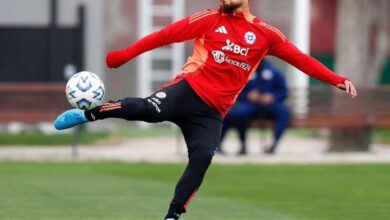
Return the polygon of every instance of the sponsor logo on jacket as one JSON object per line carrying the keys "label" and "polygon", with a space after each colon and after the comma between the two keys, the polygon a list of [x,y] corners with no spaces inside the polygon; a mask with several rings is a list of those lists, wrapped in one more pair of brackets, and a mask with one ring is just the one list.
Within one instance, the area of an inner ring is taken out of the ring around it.
{"label": "sponsor logo on jacket", "polygon": [[242,55],[243,56],[247,56],[249,52],[249,48],[244,48],[228,39],[227,41],[226,39],[226,47],[225,45],[222,49],[222,51],[230,51],[236,54]]}
{"label": "sponsor logo on jacket", "polygon": [[228,56],[223,52],[218,50],[214,50],[213,52],[212,50],[212,54],[214,58],[215,62],[218,62],[216,63],[221,64],[225,62],[240,68],[246,71],[251,71],[252,67],[248,64],[246,62],[238,61],[234,59],[233,59]]}

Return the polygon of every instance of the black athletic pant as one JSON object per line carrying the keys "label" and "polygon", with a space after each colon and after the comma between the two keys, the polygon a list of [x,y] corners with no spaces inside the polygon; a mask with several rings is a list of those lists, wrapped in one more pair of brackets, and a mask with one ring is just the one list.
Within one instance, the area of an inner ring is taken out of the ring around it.
{"label": "black athletic pant", "polygon": [[210,164],[216,148],[220,145],[222,121],[220,114],[206,105],[197,95],[184,79],[178,83],[174,84],[159,91],[146,98],[128,98],[115,102],[110,102],[86,112],[87,118],[91,121],[109,118],[120,118],[133,121],[135,120],[153,123],[165,121],[170,121],[176,124],[180,127],[185,139],[188,149],[189,163],[176,187],[174,196],[167,216],[173,218],[172,214],[180,214],[186,211],[187,206],[193,196],[201,185],[203,178]]}

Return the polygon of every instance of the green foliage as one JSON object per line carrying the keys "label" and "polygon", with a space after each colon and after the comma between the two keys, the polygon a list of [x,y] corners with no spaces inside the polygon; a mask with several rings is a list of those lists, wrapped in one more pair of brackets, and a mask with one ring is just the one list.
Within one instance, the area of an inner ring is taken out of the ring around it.
{"label": "green foliage", "polygon": [[373,138],[374,142],[381,143],[390,144],[390,129],[374,129],[373,134]]}
{"label": "green foliage", "polygon": [[162,124],[154,124],[147,128],[140,128],[134,125],[127,126],[121,125],[119,131],[120,129],[120,135],[124,137],[130,138],[139,137],[167,137],[176,135],[177,132],[179,132],[178,127],[174,126],[175,127],[166,124],[160,125]]}
{"label": "green foliage", "polygon": [[386,65],[385,66],[383,70],[383,73],[380,79],[380,84],[386,84],[386,85],[390,84],[390,58],[389,58]]}
{"label": "green foliage", "polygon": [[[390,175],[390,165],[335,165],[293,166],[281,165],[273,166],[251,165],[238,165],[234,166],[212,165],[201,189],[189,207],[188,213],[184,216],[184,220],[202,220],[206,219],[221,220],[256,220],[260,219],[275,220],[356,220],[387,219],[390,215]],[[170,201],[177,180],[185,168],[185,164],[130,164],[114,163],[76,164],[26,163],[0,163],[0,219],[28,220],[69,219],[106,219],[149,220],[162,219]]]}

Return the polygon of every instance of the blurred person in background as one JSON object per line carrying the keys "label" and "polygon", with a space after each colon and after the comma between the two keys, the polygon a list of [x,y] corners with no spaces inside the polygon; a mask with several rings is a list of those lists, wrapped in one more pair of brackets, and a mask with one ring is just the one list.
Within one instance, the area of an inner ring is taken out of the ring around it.
{"label": "blurred person in background", "polygon": [[[285,101],[288,96],[288,91],[285,79],[282,73],[266,60],[263,60],[253,76],[239,96],[236,102],[225,118],[223,123],[222,134],[222,142],[229,128],[236,128],[238,132],[241,146],[240,150],[238,154],[243,155],[247,154],[246,133],[251,121],[257,118],[266,119],[270,119],[275,122],[273,140],[272,144],[264,149],[265,153],[270,154],[274,153],[281,137],[289,125],[290,111]],[[217,150],[218,153],[225,154],[221,145]]]}
{"label": "blurred person in background", "polygon": [[160,47],[174,43],[195,39],[195,46],[193,54],[183,68],[181,74],[147,98],[128,98],[107,103],[90,110],[75,109],[64,112],[55,120],[54,125],[59,130],[67,129],[84,123],[111,118],[119,118],[132,121],[143,121],[153,123],[168,121],[175,123],[180,127],[186,142],[188,150],[188,165],[176,186],[175,192],[166,216],[165,220],[177,220],[187,209],[190,202],[198,190],[215,153],[216,148],[220,145],[222,126],[222,120],[227,113],[263,58],[267,55],[274,55],[286,61],[311,76],[344,90],[354,97],[356,93],[355,87],[349,79],[336,75],[316,60],[300,51],[279,31],[275,28],[266,24],[250,13],[249,0],[220,0],[220,9],[202,11],[170,25],[143,38],[126,48],[108,53],[106,63],[109,68],[117,68],[145,52]]}

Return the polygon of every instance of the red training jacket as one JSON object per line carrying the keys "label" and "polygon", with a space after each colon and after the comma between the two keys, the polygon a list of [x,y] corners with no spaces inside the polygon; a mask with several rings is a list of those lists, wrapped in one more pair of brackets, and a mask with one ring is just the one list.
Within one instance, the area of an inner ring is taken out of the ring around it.
{"label": "red training jacket", "polygon": [[342,84],[347,78],[341,77],[335,74],[315,59],[303,53],[287,40],[285,36],[277,29],[263,22],[251,14],[248,10],[243,13],[225,14],[218,10],[208,10],[200,12],[170,25],[157,32],[147,36],[125,49],[109,53],[107,57],[107,66],[112,67],[118,67],[142,53],[166,45],[195,39],[193,55],[189,59],[178,76],[165,86],[167,86],[185,79],[204,102],[210,107],[219,111],[223,117],[235,102],[236,98],[257,68],[262,59],[269,54],[284,60],[312,77],[332,85]]}

